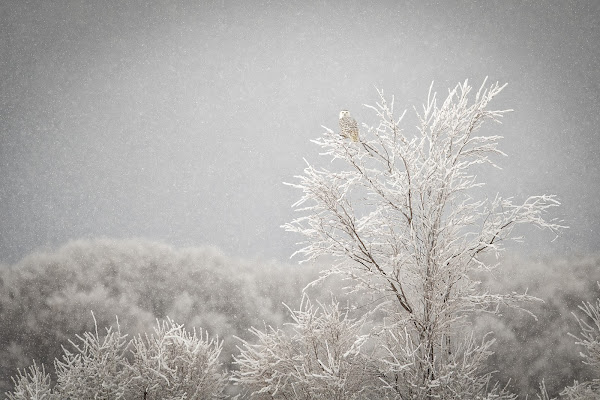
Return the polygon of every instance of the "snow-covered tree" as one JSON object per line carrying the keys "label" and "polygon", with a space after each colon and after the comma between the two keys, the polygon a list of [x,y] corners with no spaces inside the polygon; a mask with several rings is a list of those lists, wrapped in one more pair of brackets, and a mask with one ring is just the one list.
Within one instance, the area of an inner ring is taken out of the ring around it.
{"label": "snow-covered tree", "polygon": [[298,311],[290,311],[293,322],[288,324],[290,330],[285,330],[270,328],[266,333],[254,328],[250,329],[256,337],[257,343],[251,343],[242,340],[240,351],[234,362],[240,369],[232,371],[232,381],[242,386],[250,399],[354,399],[383,398],[377,372],[372,366],[362,350],[369,336],[360,333],[365,320],[350,318],[347,312],[342,312],[337,302],[333,301],[331,305],[313,305],[305,295]]}
{"label": "snow-covered tree", "polygon": [[405,133],[401,124],[406,113],[395,114],[393,97],[389,104],[381,91],[377,106],[368,106],[380,121],[376,127],[364,126],[358,141],[352,141],[326,127],[322,137],[314,141],[331,160],[331,168],[319,168],[309,163],[293,187],[302,190],[303,196],[294,206],[304,215],[285,225],[286,230],[305,236],[304,246],[297,253],[307,262],[322,256],[334,257],[334,266],[322,274],[322,279],[332,274],[347,275],[350,290],[363,291],[386,299],[381,306],[386,312],[385,322],[377,333],[390,351],[382,366],[387,386],[394,388],[400,398],[462,398],[445,392],[446,382],[453,380],[461,387],[474,387],[472,393],[462,392],[461,396],[477,398],[507,395],[480,384],[477,375],[489,348],[489,341],[475,347],[469,335],[460,334],[465,314],[477,310],[492,310],[500,304],[514,305],[533,298],[525,294],[492,294],[482,291],[469,275],[474,270],[490,270],[496,266],[487,263],[486,254],[498,256],[507,240],[521,240],[512,233],[518,225],[529,224],[556,232],[562,227],[555,221],[546,221],[543,214],[560,203],[551,195],[532,196],[519,203],[511,197],[485,198],[475,170],[483,164],[496,165],[492,157],[504,155],[498,148],[499,136],[488,136],[477,134],[485,120],[498,121],[508,110],[488,110],[488,104],[505,86],[483,84],[472,102],[468,100],[471,88],[466,81],[451,90],[440,105],[431,90],[421,112],[415,109],[418,122],[416,133]]}

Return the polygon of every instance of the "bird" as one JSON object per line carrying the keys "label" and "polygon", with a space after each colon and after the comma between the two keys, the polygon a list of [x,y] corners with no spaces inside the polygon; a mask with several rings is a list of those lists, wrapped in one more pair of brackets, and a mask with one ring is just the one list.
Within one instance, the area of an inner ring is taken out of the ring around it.
{"label": "bird", "polygon": [[349,110],[342,110],[339,115],[339,123],[341,131],[341,135],[352,140],[352,141],[357,142],[359,141],[359,132],[358,125],[356,120],[350,116]]}

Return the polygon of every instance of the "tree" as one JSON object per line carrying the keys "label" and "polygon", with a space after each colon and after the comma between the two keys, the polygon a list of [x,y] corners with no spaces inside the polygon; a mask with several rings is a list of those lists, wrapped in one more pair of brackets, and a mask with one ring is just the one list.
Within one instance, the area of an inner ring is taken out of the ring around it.
{"label": "tree", "polygon": [[[331,158],[333,169],[319,168],[308,163],[298,182],[290,185],[303,191],[303,197],[293,206],[305,214],[285,225],[285,229],[305,236],[304,247],[297,251],[304,263],[325,255],[334,258],[334,265],[322,274],[321,280],[332,274],[344,274],[349,280],[349,291],[363,291],[384,298],[380,308],[385,310],[386,318],[377,335],[394,341],[382,366],[389,387],[395,388],[399,398],[433,398],[437,396],[453,396],[444,387],[447,382],[474,389],[467,397],[510,396],[497,388],[491,391],[487,385],[489,376],[476,377],[483,357],[468,358],[475,348],[469,335],[459,335],[467,313],[478,310],[492,310],[500,304],[518,305],[520,301],[534,299],[526,294],[492,294],[482,291],[469,275],[475,270],[492,270],[497,265],[486,262],[487,253],[498,257],[507,239],[521,240],[512,233],[519,224],[530,224],[556,233],[562,226],[554,220],[546,221],[543,214],[560,203],[552,195],[532,196],[519,203],[512,199],[498,196],[490,200],[483,196],[474,169],[483,164],[496,165],[491,157],[505,154],[498,149],[499,136],[476,135],[485,120],[498,121],[508,110],[488,110],[488,104],[504,87],[497,83],[485,88],[485,81],[470,105],[468,97],[472,89],[467,81],[454,87],[440,106],[431,90],[421,112],[416,111],[418,125],[416,134],[406,134],[400,127],[406,112],[398,116],[394,111],[394,99],[389,104],[381,91],[377,106],[368,106],[380,121],[378,125],[364,130],[356,143],[327,128],[322,138],[312,141],[322,148],[322,154]],[[479,349],[488,350],[489,342],[484,341]]]}

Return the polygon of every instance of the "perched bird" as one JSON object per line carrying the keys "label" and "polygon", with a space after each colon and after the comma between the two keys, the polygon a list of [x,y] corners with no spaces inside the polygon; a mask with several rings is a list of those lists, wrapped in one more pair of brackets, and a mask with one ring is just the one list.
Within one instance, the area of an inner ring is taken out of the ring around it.
{"label": "perched bird", "polygon": [[348,110],[342,110],[339,115],[339,123],[341,131],[341,135],[352,140],[352,141],[357,142],[359,141],[359,132],[358,125],[355,119],[351,117]]}

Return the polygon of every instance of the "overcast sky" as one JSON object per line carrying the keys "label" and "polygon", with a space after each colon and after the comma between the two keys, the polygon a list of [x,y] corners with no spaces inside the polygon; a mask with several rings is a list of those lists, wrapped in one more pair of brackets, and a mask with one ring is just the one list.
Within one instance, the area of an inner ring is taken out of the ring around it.
{"label": "overcast sky", "polygon": [[71,239],[105,236],[118,238],[143,237],[178,245],[216,245],[234,256],[288,259],[299,239],[278,227],[294,217],[290,206],[301,194],[281,183],[302,172],[303,157],[315,162],[319,148],[308,141],[321,135],[323,125],[336,129],[339,110],[347,108],[361,122],[376,124],[371,111],[361,105],[377,102],[376,87],[396,96],[396,107],[407,108],[423,103],[432,80],[440,94],[467,77],[477,88],[484,78],[509,84],[494,106],[515,109],[500,126],[489,129],[506,137],[500,147],[510,156],[499,161],[504,169],[489,175],[490,190],[521,198],[528,194],[557,194],[564,206],[552,216],[564,219],[571,228],[550,245],[551,236],[534,233],[530,246],[520,246],[527,253],[573,255],[597,250],[600,243],[600,1],[251,1],[111,1],[3,0],[0,4],[0,261],[13,262],[41,246],[55,247]]}

